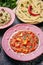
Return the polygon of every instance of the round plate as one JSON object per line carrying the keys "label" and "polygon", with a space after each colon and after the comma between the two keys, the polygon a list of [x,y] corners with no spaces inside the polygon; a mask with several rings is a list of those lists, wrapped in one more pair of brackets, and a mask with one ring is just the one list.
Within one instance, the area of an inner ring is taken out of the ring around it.
{"label": "round plate", "polygon": [[[16,4],[17,4],[16,10],[15,10],[15,14],[16,14],[17,18],[23,22],[25,23],[28,23],[28,24],[38,24],[43,22],[43,17],[41,18],[40,15],[42,15],[43,12],[41,12],[39,11],[40,14],[39,16],[36,16],[36,18],[33,17],[33,19],[31,18],[31,20],[30,19],[28,19],[29,16],[27,15],[27,16],[25,16],[26,15],[27,7],[28,7],[28,5],[24,5],[24,8],[23,9],[20,7],[20,5],[25,3],[26,4],[25,2],[28,2],[28,0],[27,1],[26,0],[23,1],[23,0],[17,0]],[[34,9],[34,6],[37,8],[37,7],[39,7],[39,10],[42,10],[40,9],[40,5],[38,6],[34,4],[38,4],[38,0],[35,0],[34,1],[32,0],[32,3],[31,3],[30,0],[28,4],[30,3],[30,6],[32,5]],[[41,0],[39,2],[40,2],[41,6],[43,8],[43,5],[42,5],[43,4]],[[24,9],[24,11],[22,12],[21,9],[23,10]],[[26,17],[28,18],[26,19]],[[37,2],[35,3],[35,2]],[[19,4],[19,3],[21,3]],[[18,12],[18,11],[20,11]],[[29,13],[27,12],[27,13]],[[23,16],[22,15],[23,14]],[[23,17],[24,16],[24,18]],[[24,3],[23,3],[24,2]],[[32,4],[33,3],[33,4]],[[13,10],[14,11],[14,10]],[[37,10],[38,11],[38,10]],[[20,13],[21,12],[21,13]],[[20,13],[20,14],[19,13]],[[24,13],[25,13],[25,14]],[[30,13],[31,14],[31,13]],[[27,16],[28,16],[28,17]]]}
{"label": "round plate", "polygon": [[11,20],[8,24],[1,26],[0,25],[0,29],[3,29],[9,26],[13,23],[15,18],[15,14],[13,12],[10,8],[2,7],[0,7],[0,10],[3,9],[8,12],[9,12],[9,13],[11,16]]}
{"label": "round plate", "polygon": [[[28,23],[26,22],[17,15],[17,17],[21,22]],[[32,23],[34,22],[28,24],[39,24],[43,22],[43,21],[39,22],[36,22]],[[13,9],[14,14],[16,14],[16,8]]]}
{"label": "round plate", "polygon": [[[2,41],[2,47],[6,54],[10,57],[16,60],[23,61],[29,61],[34,59],[40,55],[41,55],[43,50],[42,51],[43,39],[43,34],[41,29],[33,25],[27,24],[18,24],[14,26],[7,30],[4,35]],[[23,55],[15,52],[10,48],[9,44],[9,40],[13,33],[14,34],[16,32],[20,31],[21,30],[26,30],[34,32],[38,37],[40,42],[38,48],[34,51],[28,54]]]}

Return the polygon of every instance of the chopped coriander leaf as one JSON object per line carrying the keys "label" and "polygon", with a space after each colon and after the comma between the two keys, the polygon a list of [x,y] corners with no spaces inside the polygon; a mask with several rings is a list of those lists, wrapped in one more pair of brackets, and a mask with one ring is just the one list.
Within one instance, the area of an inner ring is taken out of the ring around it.
{"label": "chopped coriander leaf", "polygon": [[18,0],[0,0],[0,6],[4,7],[8,7],[12,9],[16,7],[16,1]]}
{"label": "chopped coriander leaf", "polygon": [[40,1],[37,5],[41,4]]}
{"label": "chopped coriander leaf", "polygon": [[27,3],[28,4],[29,4],[28,0]]}
{"label": "chopped coriander leaf", "polygon": [[23,36],[23,40],[26,40],[26,36]]}
{"label": "chopped coriander leaf", "polygon": [[22,10],[23,13],[27,12],[25,9],[24,11]]}
{"label": "chopped coriander leaf", "polygon": [[32,48],[32,46],[29,47]]}
{"label": "chopped coriander leaf", "polygon": [[39,11],[35,12],[38,13],[38,12]]}
{"label": "chopped coriander leaf", "polygon": [[28,8],[27,4],[26,7],[27,8]]}
{"label": "chopped coriander leaf", "polygon": [[42,16],[39,17],[42,18]]}
{"label": "chopped coriander leaf", "polygon": [[24,7],[23,3],[22,5],[21,3],[21,7]]}

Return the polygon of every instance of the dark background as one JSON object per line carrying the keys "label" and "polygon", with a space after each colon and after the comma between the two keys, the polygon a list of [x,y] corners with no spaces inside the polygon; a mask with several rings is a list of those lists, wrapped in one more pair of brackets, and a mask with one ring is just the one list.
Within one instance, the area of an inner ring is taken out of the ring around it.
{"label": "dark background", "polygon": [[[35,59],[27,62],[23,62],[11,59],[11,58],[7,56],[3,50],[1,44],[2,44],[1,41],[2,43],[2,38],[6,30],[15,25],[19,23],[19,24],[24,22],[21,22],[21,21],[17,19],[17,16],[13,24],[9,27],[5,29],[1,30],[0,31],[0,65],[43,65],[43,54],[38,57]],[[35,26],[39,26],[37,27],[41,28],[42,32],[43,30],[43,23],[38,24]]]}

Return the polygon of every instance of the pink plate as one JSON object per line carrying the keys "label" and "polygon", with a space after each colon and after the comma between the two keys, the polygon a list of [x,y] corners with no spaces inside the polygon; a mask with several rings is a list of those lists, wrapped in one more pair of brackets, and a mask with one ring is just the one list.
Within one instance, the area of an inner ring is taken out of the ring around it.
{"label": "pink plate", "polygon": [[0,7],[0,10],[3,9],[7,11],[7,13],[8,11],[11,16],[11,20],[8,24],[1,26],[0,25],[0,29],[3,29],[9,26],[13,23],[15,18],[15,14],[13,12],[10,8],[2,7]]}
{"label": "pink plate", "polygon": [[[6,54],[10,57],[17,60],[22,61],[29,61],[34,59],[40,55],[41,55],[43,50],[42,51],[43,39],[43,34],[41,29],[33,25],[27,24],[18,24],[14,26],[7,30],[4,35],[2,41],[2,46]],[[18,31],[20,31],[21,30],[28,30],[34,32],[38,37],[40,42],[38,48],[34,51],[28,54],[22,55],[24,54],[17,53],[12,50],[9,45],[9,40],[12,35],[13,34]]]}

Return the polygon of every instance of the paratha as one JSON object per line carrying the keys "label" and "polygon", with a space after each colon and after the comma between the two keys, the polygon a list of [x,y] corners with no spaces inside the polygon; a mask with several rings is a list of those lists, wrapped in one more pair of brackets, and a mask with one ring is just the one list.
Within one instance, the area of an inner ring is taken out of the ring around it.
{"label": "paratha", "polygon": [[41,0],[19,0],[17,3],[16,12],[16,16],[22,21],[26,23],[33,24],[35,24],[43,22],[43,1]]}

